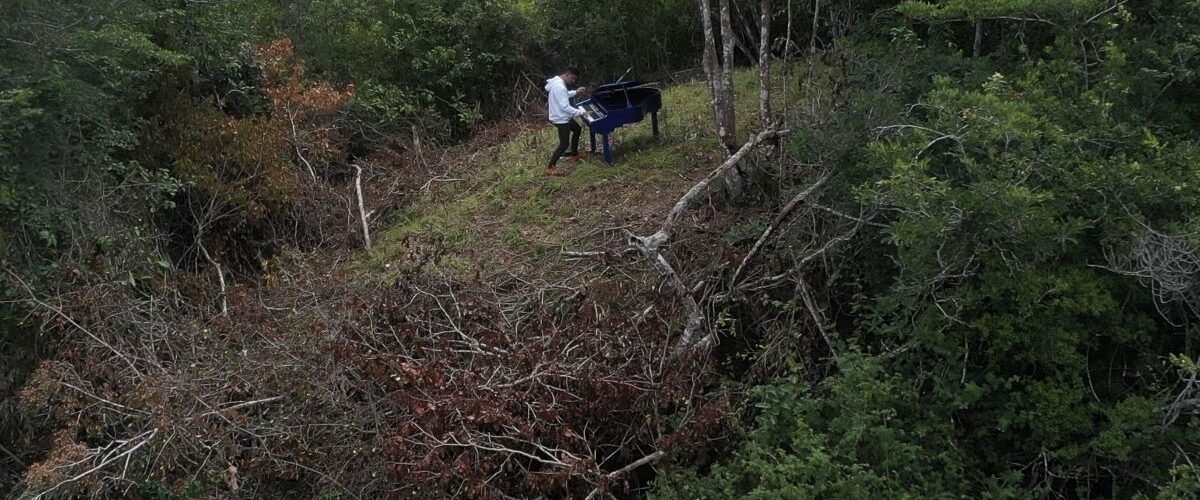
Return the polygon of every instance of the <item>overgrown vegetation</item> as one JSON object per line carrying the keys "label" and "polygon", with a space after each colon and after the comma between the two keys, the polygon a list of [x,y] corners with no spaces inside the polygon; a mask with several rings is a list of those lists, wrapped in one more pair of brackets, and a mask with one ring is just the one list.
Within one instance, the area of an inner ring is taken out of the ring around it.
{"label": "overgrown vegetation", "polygon": [[[1200,270],[1200,3],[1196,0],[906,1],[366,1],[103,2],[19,0],[0,4],[0,368],[0,488],[17,498],[117,497],[822,498],[1189,498],[1200,495],[1196,281]],[[615,166],[584,159],[563,179],[540,175],[554,136],[542,122],[541,80],[565,64],[579,65],[589,86],[624,75],[672,82],[697,77],[711,41],[708,81],[685,81],[664,89],[664,137],[655,140],[642,124],[619,131]],[[672,220],[667,211],[752,134],[772,133],[728,171],[749,180],[696,194]],[[760,95],[758,64],[770,64],[772,85]],[[760,46],[760,8],[772,35]],[[711,7],[709,41],[699,13]]]}
{"label": "overgrown vegetation", "polygon": [[[695,472],[680,470],[659,483],[663,498],[916,496],[920,497],[1191,497],[1200,483],[1191,459],[1197,444],[1191,400],[1195,335],[1190,282],[1192,274],[1197,159],[1195,67],[1200,30],[1195,2],[967,2],[905,2],[871,26],[888,37],[854,34],[843,41],[843,67],[851,86],[815,136],[807,161],[828,164],[838,179],[821,197],[843,213],[865,216],[880,226],[853,223],[850,232],[862,246],[824,265],[790,272],[816,295],[818,328],[828,329],[830,344],[821,348],[836,360],[828,377],[807,367],[758,388],[752,399],[755,416],[734,457],[696,481]],[[752,294],[737,318],[766,342],[795,330],[774,331],[770,321],[807,307],[790,284],[764,297]],[[787,259],[764,276],[799,267]],[[801,245],[811,236],[792,233]],[[972,36],[982,22],[981,43]]]}

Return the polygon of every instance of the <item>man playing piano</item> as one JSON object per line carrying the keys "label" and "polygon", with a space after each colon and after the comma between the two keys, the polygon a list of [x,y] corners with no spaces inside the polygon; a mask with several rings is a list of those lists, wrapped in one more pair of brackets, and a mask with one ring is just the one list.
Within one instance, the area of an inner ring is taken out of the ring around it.
{"label": "man playing piano", "polygon": [[575,96],[583,87],[569,91],[568,86],[574,85],[579,72],[572,67],[566,69],[558,76],[548,79],[545,88],[548,93],[548,113],[549,121],[557,128],[559,142],[551,157],[546,174],[552,176],[561,176],[566,174],[557,167],[557,162],[565,156],[569,162],[578,159],[578,144],[582,128],[575,117],[586,115],[586,111],[571,105],[570,98]]}

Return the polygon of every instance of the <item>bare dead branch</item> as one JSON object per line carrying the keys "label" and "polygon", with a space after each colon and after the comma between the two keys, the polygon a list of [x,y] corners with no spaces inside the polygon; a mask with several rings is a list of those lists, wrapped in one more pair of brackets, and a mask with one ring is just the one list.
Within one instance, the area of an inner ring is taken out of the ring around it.
{"label": "bare dead branch", "polygon": [[785,136],[791,131],[785,130],[766,130],[753,137],[723,163],[685,193],[676,203],[668,213],[660,229],[652,235],[645,237],[630,236],[630,245],[635,247],[646,248],[657,251],[661,246],[671,239],[675,226],[686,210],[699,199],[702,194],[706,193],[714,181],[722,177],[735,167],[747,154],[763,142],[768,140]]}
{"label": "bare dead branch", "polygon": [[197,238],[198,246],[203,256],[209,264],[215,267],[220,285],[221,315],[228,315],[227,290],[227,286],[224,275],[223,268],[217,261],[213,259],[199,238]]}
{"label": "bare dead branch", "polygon": [[820,178],[813,184],[803,191],[794,196],[784,207],[759,237],[750,251],[738,266],[731,280],[731,284],[736,284],[747,264],[753,261],[768,240],[772,237],[779,226],[802,204],[807,200],[809,196],[822,186],[831,178],[832,174],[826,174]]}
{"label": "bare dead branch", "polygon": [[[126,440],[118,440],[103,448],[89,450],[89,455],[98,459],[98,463],[90,469],[59,482],[47,489],[34,496],[30,500],[38,500],[61,487],[80,480],[109,465],[132,456],[132,454],[150,442],[159,432],[158,427]],[[131,443],[140,439],[136,444],[125,448]],[[113,453],[123,449],[120,453],[114,455]]]}
{"label": "bare dead branch", "polygon": [[715,180],[720,178],[734,168],[747,154],[764,141],[786,135],[789,131],[766,130],[753,137],[735,153],[681,197],[667,215],[660,229],[655,233],[647,237],[640,237],[627,232],[629,246],[638,250],[671,286],[682,303],[687,316],[684,333],[679,343],[679,347],[688,347],[692,345],[696,336],[704,330],[704,317],[693,295],[661,252],[659,248],[672,238],[675,226],[686,210],[707,191]]}
{"label": "bare dead branch", "polygon": [[[645,456],[621,468],[606,475],[606,479],[610,480],[615,479],[633,470],[650,463],[657,462],[666,454],[660,450]],[[598,494],[602,493],[601,489],[598,487],[592,490],[586,498],[588,500],[595,498]]]}
{"label": "bare dead branch", "polygon": [[267,398],[239,403],[227,407],[214,410],[188,418],[188,420],[192,420],[202,418],[213,415],[261,404],[269,403],[283,399],[285,396],[275,396]]}
{"label": "bare dead branch", "polygon": [[798,280],[798,289],[803,302],[810,313],[816,327],[829,348],[831,353],[836,357],[837,353],[826,326],[826,321],[823,315],[818,308],[815,301],[812,296],[810,288],[805,280],[801,279]]}
{"label": "bare dead branch", "polygon": [[773,276],[765,277],[755,281],[736,286],[738,291],[747,291],[758,290],[774,286],[778,283],[803,271],[814,260],[827,254],[839,245],[853,238],[861,228],[862,224],[857,224],[846,232],[830,239],[821,248],[809,253],[799,260],[791,269]]}
{"label": "bare dead branch", "polygon": [[364,205],[364,200],[361,181],[362,173],[362,167],[356,164],[354,165],[356,172],[355,181],[355,185],[358,205],[365,248],[369,252],[371,249],[371,240],[368,222],[368,215],[365,210]]}
{"label": "bare dead branch", "polygon": [[29,296],[29,301],[41,307],[50,311],[68,323],[111,352],[127,364],[132,371],[139,376],[142,375],[132,360],[125,354],[121,352],[110,344],[81,325],[60,309],[44,302],[37,298],[35,293],[21,277],[9,269],[4,269],[8,274],[19,283]]}

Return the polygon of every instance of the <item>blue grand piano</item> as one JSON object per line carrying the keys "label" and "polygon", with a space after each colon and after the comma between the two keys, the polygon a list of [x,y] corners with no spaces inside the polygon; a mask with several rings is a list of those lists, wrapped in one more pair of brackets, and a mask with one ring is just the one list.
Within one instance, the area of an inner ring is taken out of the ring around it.
{"label": "blue grand piano", "polygon": [[658,112],[662,109],[661,90],[653,83],[646,83],[631,81],[618,82],[598,86],[587,99],[576,105],[589,112],[585,119],[590,131],[591,152],[596,153],[596,135],[601,134],[605,164],[612,164],[612,148],[609,135],[621,126],[642,121],[646,114],[651,114],[653,136],[659,136]]}

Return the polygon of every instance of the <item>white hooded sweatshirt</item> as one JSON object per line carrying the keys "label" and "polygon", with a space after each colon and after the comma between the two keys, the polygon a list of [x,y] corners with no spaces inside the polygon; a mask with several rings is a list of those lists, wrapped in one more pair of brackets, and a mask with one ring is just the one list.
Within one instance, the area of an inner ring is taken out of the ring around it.
{"label": "white hooded sweatshirt", "polygon": [[570,97],[576,96],[576,91],[568,90],[565,83],[560,76],[556,76],[547,80],[545,89],[548,93],[548,113],[549,121],[554,124],[566,124],[576,116],[584,114],[584,110],[575,107],[570,104]]}

